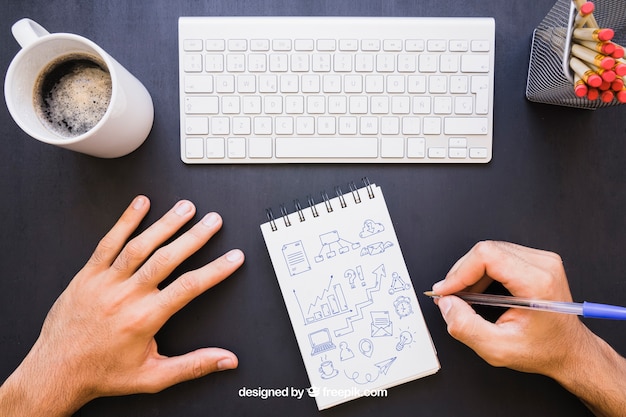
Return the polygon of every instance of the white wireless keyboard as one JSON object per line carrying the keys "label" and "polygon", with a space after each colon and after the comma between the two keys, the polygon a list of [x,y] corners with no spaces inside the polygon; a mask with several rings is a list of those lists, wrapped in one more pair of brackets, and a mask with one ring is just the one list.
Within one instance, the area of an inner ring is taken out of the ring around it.
{"label": "white wireless keyboard", "polygon": [[193,164],[284,163],[486,163],[492,158],[492,131],[495,21],[491,18],[306,17],[180,17],[179,23],[180,140],[182,161]]}

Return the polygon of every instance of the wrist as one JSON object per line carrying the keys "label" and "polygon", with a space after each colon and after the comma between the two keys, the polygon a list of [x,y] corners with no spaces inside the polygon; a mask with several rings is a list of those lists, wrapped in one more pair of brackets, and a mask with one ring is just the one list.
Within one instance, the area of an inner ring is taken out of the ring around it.
{"label": "wrist", "polygon": [[589,330],[586,326],[580,325],[585,333],[577,340],[576,347],[572,346],[571,353],[563,364],[561,371],[556,373],[553,378],[569,391],[575,395],[597,416],[615,416],[620,415],[626,405],[626,387],[623,382],[626,378],[626,359],[619,355],[609,344]]}
{"label": "wrist", "polygon": [[72,375],[71,367],[63,363],[61,359],[49,357],[39,349],[39,343],[36,343],[20,365],[9,377],[0,388],[0,415],[7,416],[58,417],[71,415],[91,399],[83,393],[77,383],[77,375]]}

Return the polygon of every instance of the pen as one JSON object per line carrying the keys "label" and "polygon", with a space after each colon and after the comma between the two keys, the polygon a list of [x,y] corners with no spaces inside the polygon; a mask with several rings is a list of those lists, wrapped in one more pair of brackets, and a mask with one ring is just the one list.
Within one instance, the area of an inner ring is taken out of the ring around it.
{"label": "pen", "polygon": [[[626,320],[626,308],[618,306],[586,302],[581,303],[541,300],[489,294],[461,292],[453,294],[471,304],[476,304],[509,308],[516,308],[577,315],[587,318],[594,318],[620,320]],[[423,294],[433,298],[439,298],[441,296],[431,291],[427,291]]]}

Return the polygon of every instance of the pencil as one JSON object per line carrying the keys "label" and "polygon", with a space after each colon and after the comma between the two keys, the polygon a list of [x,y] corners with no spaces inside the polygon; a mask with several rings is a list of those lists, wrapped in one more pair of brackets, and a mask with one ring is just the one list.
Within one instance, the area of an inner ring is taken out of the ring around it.
{"label": "pencil", "polygon": [[593,2],[588,1],[584,3],[578,8],[578,12],[575,18],[574,27],[583,27],[590,19],[594,10],[595,6]]}
{"label": "pencil", "polygon": [[587,85],[581,78],[578,74],[574,74],[575,83],[574,84],[574,91],[576,96],[581,98],[586,96],[588,91],[588,89]]}
{"label": "pencil", "polygon": [[574,38],[582,40],[595,41],[609,41],[613,39],[614,35],[613,29],[607,28],[575,28],[573,31]]}
{"label": "pencil", "polygon": [[[595,18],[592,13],[588,16],[586,23],[586,24],[590,27],[598,28],[598,24]],[[584,4],[591,3],[585,0],[573,0],[576,7],[579,11],[588,6],[584,6],[586,5]]]}
{"label": "pencil", "polygon": [[582,41],[577,41],[577,43],[589,49],[605,55],[610,55],[614,58],[616,58],[612,56],[616,48],[615,44],[609,41],[609,42]]}
{"label": "pencil", "polygon": [[581,79],[591,87],[599,87],[602,82],[602,78],[591,69],[581,60],[575,57],[570,57],[570,66],[576,75],[577,73]]}

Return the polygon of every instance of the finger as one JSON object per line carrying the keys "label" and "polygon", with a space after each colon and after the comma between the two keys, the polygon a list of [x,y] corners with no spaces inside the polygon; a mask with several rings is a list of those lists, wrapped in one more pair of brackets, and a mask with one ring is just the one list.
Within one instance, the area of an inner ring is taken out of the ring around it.
{"label": "finger", "polygon": [[503,335],[503,330],[499,326],[484,319],[479,315],[465,302],[459,298],[454,296],[446,296],[439,299],[437,304],[447,325],[448,333],[453,337],[469,347],[490,364],[496,366],[503,366],[503,362],[504,358],[500,356],[505,349],[500,346],[501,341],[506,339]]}
{"label": "finger", "polygon": [[207,243],[210,238],[222,227],[222,218],[216,213],[209,213],[199,222],[181,236],[171,243],[157,250],[140,268],[134,276],[136,281],[142,283],[147,283],[153,286],[157,285],[172,273],[175,268],[191,255]]}
{"label": "finger", "polygon": [[217,259],[199,269],[185,273],[157,294],[157,304],[160,308],[155,313],[154,318],[161,323],[163,323],[193,299],[218,283],[233,273],[236,269],[240,267],[244,260],[244,253],[237,249],[234,249]]}
{"label": "finger", "polygon": [[238,365],[238,359],[235,354],[227,350],[219,348],[204,348],[180,356],[172,357],[163,357],[156,359],[156,363],[145,375],[139,383],[145,392],[154,393],[176,384],[186,381],[202,377],[214,372],[231,369],[235,369]]}
{"label": "finger", "polygon": [[486,241],[477,243],[471,250],[454,265],[444,280],[434,285],[433,290],[439,294],[445,295],[461,291],[478,283],[486,276],[500,282],[515,295],[524,296],[531,296],[532,288],[531,281],[535,281],[539,278],[546,275],[546,264],[554,265],[556,261],[560,264],[560,258],[555,254],[505,242]]}
{"label": "finger", "polygon": [[150,202],[147,197],[141,195],[136,197],[127,208],[110,231],[101,239],[90,259],[87,264],[89,266],[102,266],[109,267],[120,253],[129,238],[139,225],[149,210]]}
{"label": "finger", "polygon": [[183,200],[180,201],[160,219],[139,235],[127,243],[113,263],[112,267],[126,276],[129,272],[132,273],[140,266],[155,249],[172,236],[185,224],[192,218],[195,213],[195,206],[189,201]]}

